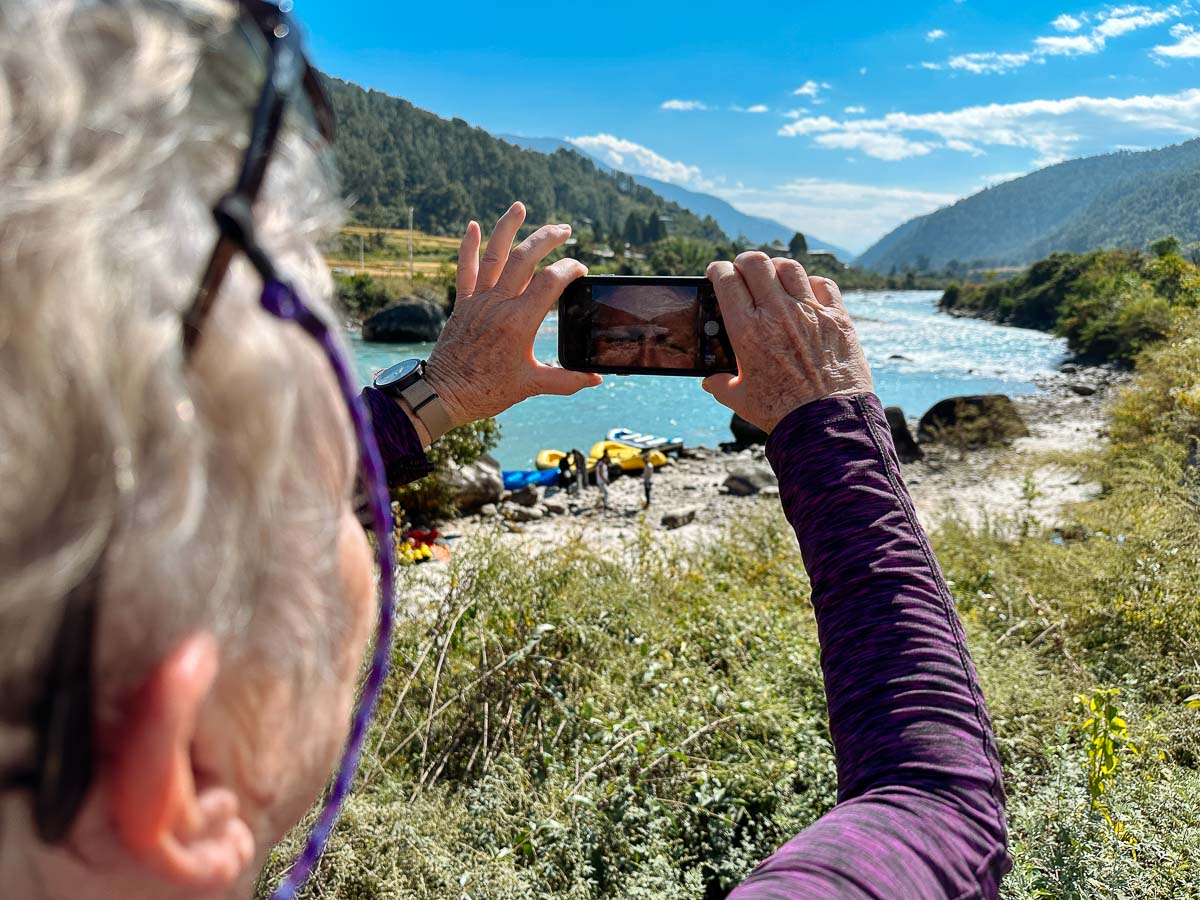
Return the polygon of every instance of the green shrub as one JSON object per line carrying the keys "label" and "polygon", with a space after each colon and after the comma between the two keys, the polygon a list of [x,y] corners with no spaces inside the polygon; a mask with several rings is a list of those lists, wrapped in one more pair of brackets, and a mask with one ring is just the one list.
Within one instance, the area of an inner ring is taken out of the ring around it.
{"label": "green shrub", "polygon": [[941,308],[963,311],[1012,325],[1052,331],[1066,338],[1072,352],[1089,361],[1130,363],[1143,350],[1166,337],[1180,313],[1200,306],[1200,269],[1159,241],[1161,253],[1155,259],[1130,250],[1095,251],[1087,254],[1056,253],[1038,262],[1011,280],[949,288],[939,303]]}
{"label": "green shrub", "polygon": [[438,282],[416,284],[406,279],[390,276],[373,276],[362,272],[351,276],[335,275],[334,280],[337,301],[340,307],[352,320],[360,322],[408,297],[416,297],[444,304],[445,296]]}
{"label": "green shrub", "polygon": [[399,502],[406,513],[416,521],[425,522],[449,518],[456,514],[455,495],[445,480],[449,465],[466,466],[472,464],[500,443],[500,427],[496,420],[489,418],[454,429],[434,443],[426,454],[435,467],[432,474],[418,481],[392,489],[392,499]]}

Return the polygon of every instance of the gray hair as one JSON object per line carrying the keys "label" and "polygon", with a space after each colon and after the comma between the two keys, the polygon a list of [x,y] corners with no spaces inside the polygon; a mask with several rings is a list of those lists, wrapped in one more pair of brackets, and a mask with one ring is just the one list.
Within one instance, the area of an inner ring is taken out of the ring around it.
{"label": "gray hair", "polygon": [[[0,769],[29,760],[32,733],[23,717],[37,699],[65,597],[103,556],[95,671],[100,715],[120,702],[182,635],[201,628],[216,634],[225,664],[286,667],[290,677],[317,677],[343,634],[336,546],[340,509],[351,487],[355,458],[352,437],[327,364],[309,337],[258,309],[259,279],[242,260],[231,268],[190,367],[183,364],[180,323],[216,238],[210,207],[233,184],[263,72],[250,70],[230,0],[4,0],[0,7],[0,520]],[[330,280],[315,243],[340,221],[330,162],[290,119],[256,209],[261,241],[310,303],[327,315]]]}

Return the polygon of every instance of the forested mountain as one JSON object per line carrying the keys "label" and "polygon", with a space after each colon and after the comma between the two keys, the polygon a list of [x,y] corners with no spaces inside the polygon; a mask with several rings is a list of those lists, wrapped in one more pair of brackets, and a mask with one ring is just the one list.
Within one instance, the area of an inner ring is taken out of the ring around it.
{"label": "forested mountain", "polygon": [[[787,245],[796,230],[776,221],[744,213],[719,197],[694,191],[643,175],[634,175],[634,180],[665,198],[673,201],[701,216],[711,215],[730,237],[744,236],[756,244],[769,244],[777,240]],[[560,149],[572,150],[591,157],[599,169],[613,171],[611,166],[567,142],[552,138],[541,138],[502,134],[501,138],[520,147],[546,153],[553,153]],[[852,260],[855,254],[841,247],[833,245],[805,232],[809,250],[833,252],[842,261]]]}
{"label": "forested mountain", "polygon": [[459,234],[472,218],[487,227],[517,198],[529,207],[531,223],[591,220],[604,235],[619,233],[631,211],[646,218],[653,209],[671,218],[675,234],[722,242],[727,237],[712,217],[701,218],[620,173],[599,171],[591,160],[575,152],[540,153],[521,149],[459,119],[445,120],[406,101],[333,78],[324,79],[338,118],[337,154],[345,192],[355,200],[351,214],[361,222],[382,227],[407,226],[408,206],[413,206],[416,227],[432,234]]}
{"label": "forested mountain", "polygon": [[884,272],[908,266],[939,270],[956,261],[969,265],[1023,265],[1057,251],[1085,252],[1092,249],[1122,247],[1141,249],[1160,237],[1173,234],[1187,244],[1200,239],[1200,140],[1196,140],[1152,151],[1115,153],[1065,162],[990,188],[933,213],[906,222],[868,249],[858,260],[860,265]]}

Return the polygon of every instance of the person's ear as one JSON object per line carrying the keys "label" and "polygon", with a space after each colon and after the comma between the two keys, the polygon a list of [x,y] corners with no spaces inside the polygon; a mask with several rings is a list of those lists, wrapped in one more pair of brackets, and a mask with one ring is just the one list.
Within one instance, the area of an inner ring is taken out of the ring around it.
{"label": "person's ear", "polygon": [[131,855],[173,883],[205,890],[226,889],[244,876],[256,850],[251,830],[239,815],[237,796],[226,787],[198,785],[193,771],[192,746],[202,708],[210,694],[219,668],[219,649],[210,633],[190,634],[155,666],[105,741],[109,768],[107,776],[112,816],[118,836]]}

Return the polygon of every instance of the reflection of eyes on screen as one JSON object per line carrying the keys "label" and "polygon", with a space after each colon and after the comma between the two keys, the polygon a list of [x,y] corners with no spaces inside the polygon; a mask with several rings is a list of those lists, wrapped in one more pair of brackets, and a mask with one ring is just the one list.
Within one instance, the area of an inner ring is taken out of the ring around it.
{"label": "reflection of eyes on screen", "polygon": [[659,348],[685,353],[691,352],[691,348],[687,346],[667,328],[654,325],[645,325],[620,328],[598,329],[595,333],[596,340],[601,345],[615,349],[637,348],[647,343]]}

